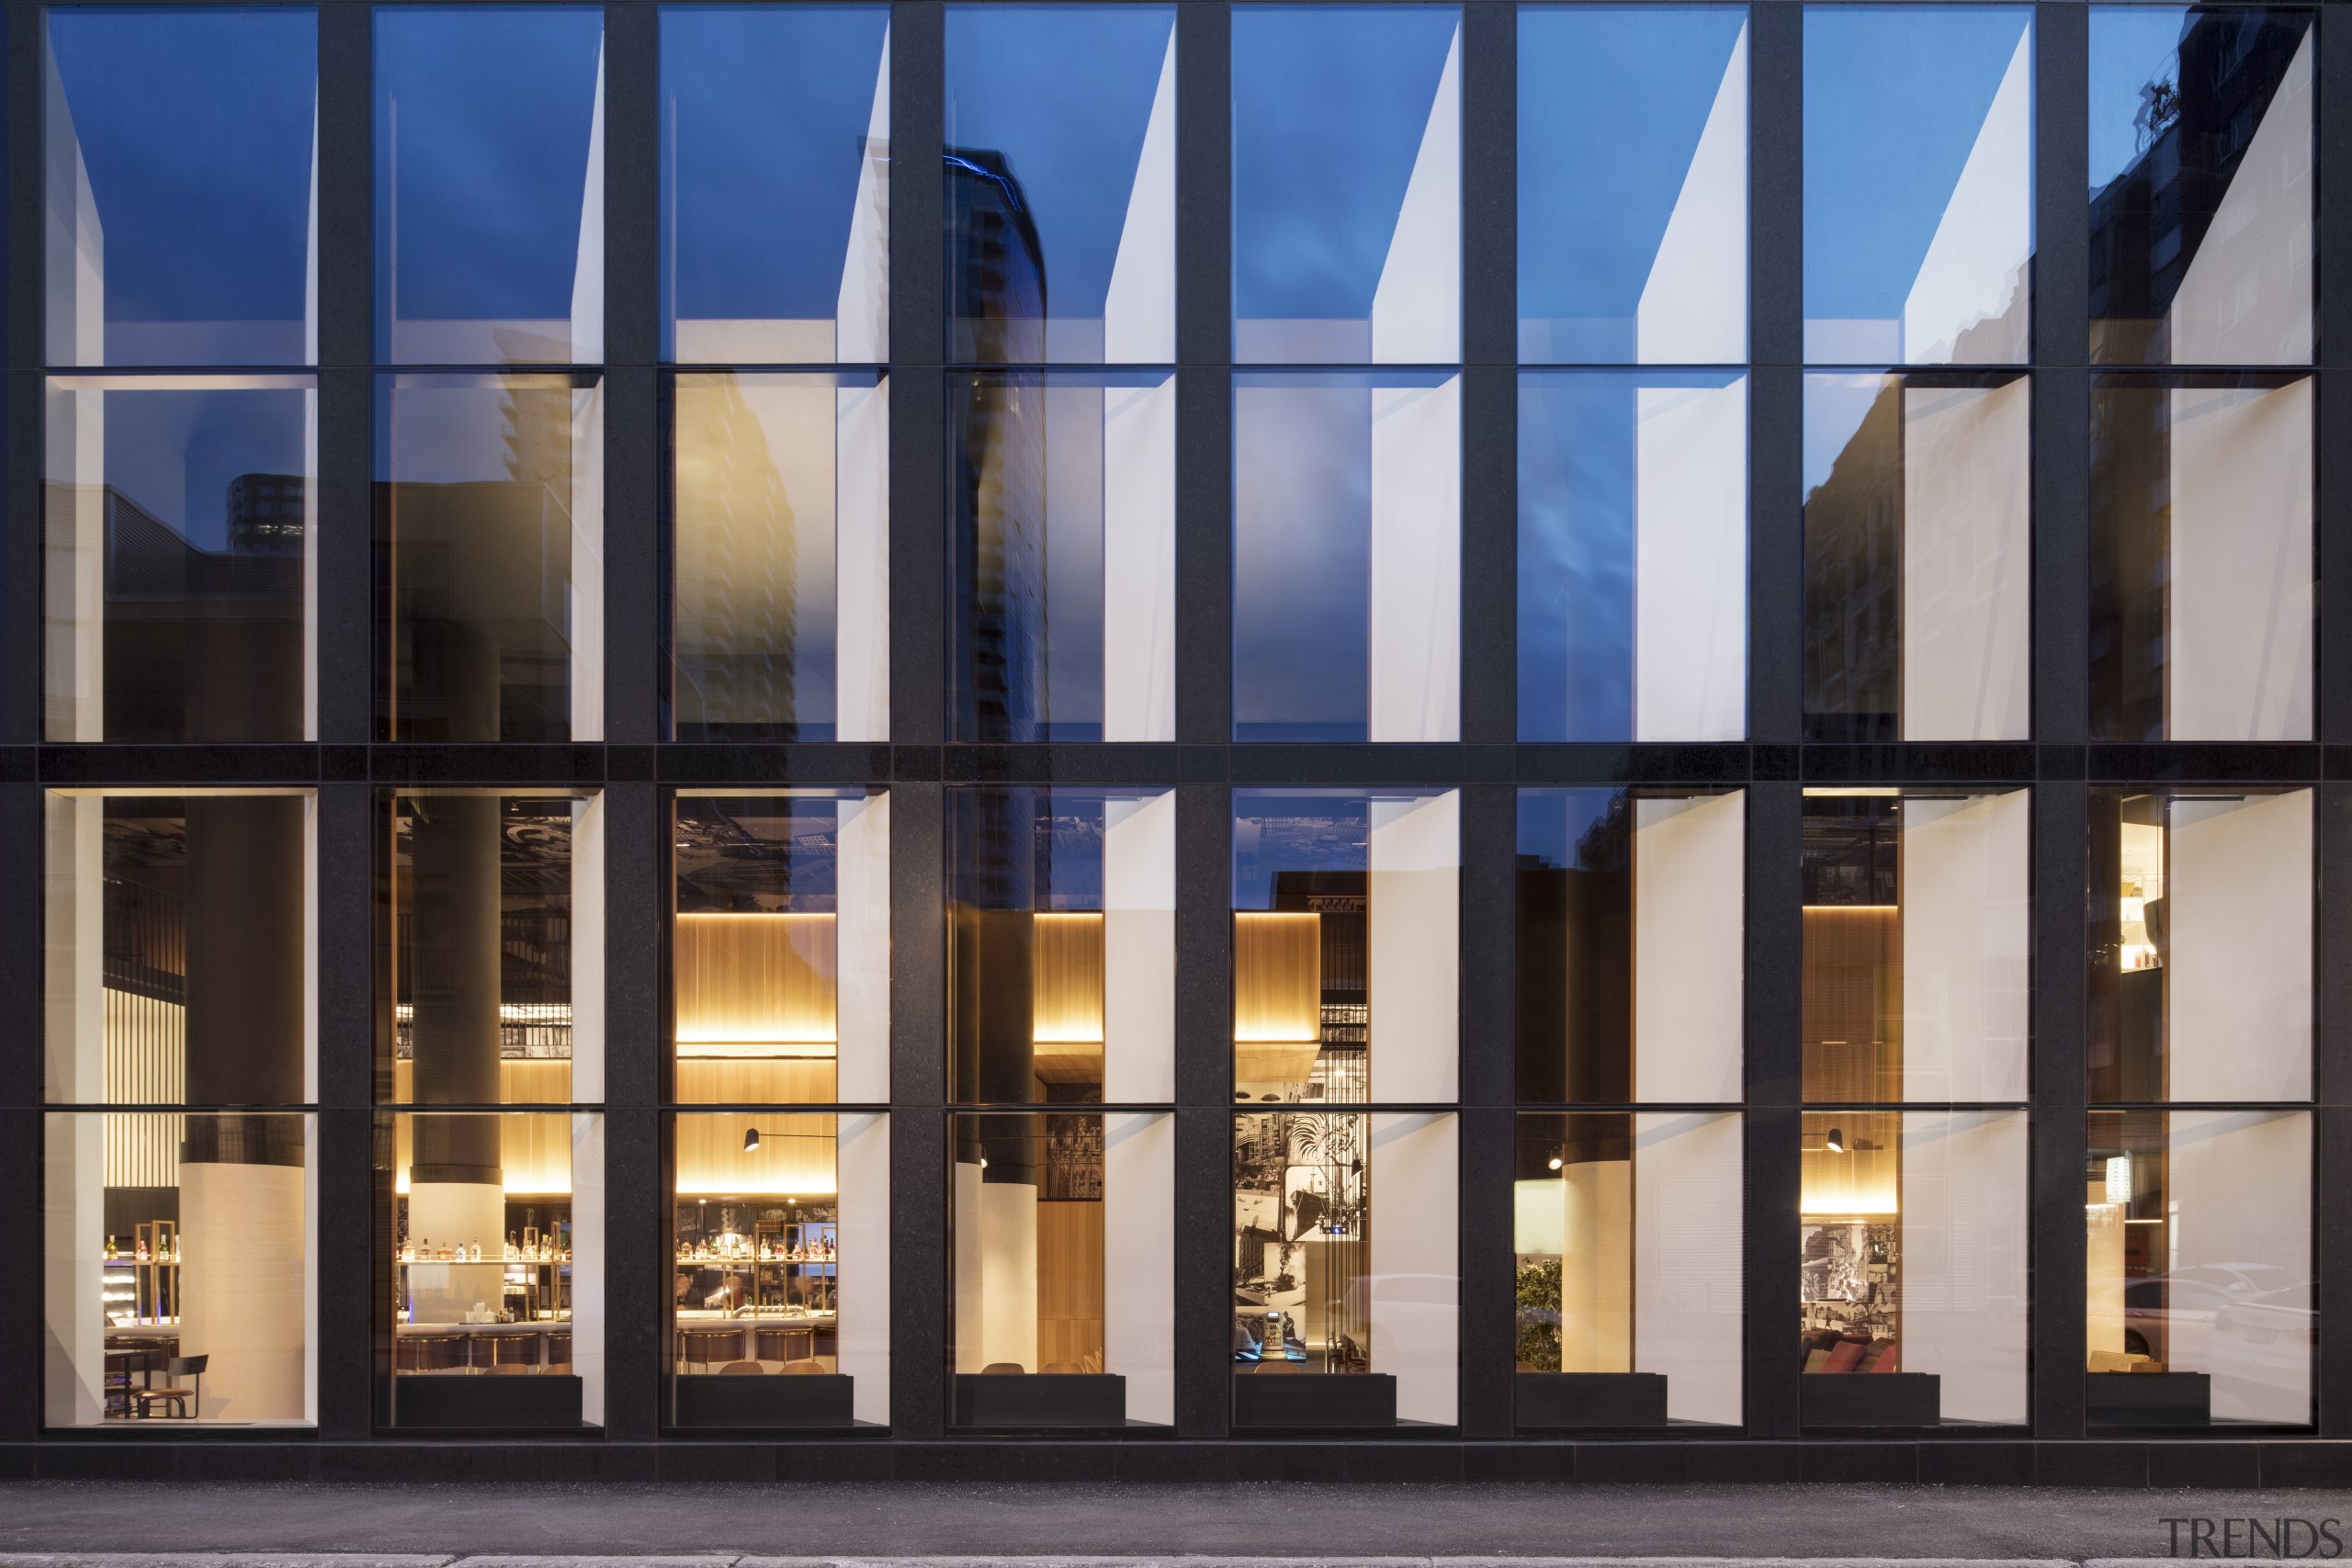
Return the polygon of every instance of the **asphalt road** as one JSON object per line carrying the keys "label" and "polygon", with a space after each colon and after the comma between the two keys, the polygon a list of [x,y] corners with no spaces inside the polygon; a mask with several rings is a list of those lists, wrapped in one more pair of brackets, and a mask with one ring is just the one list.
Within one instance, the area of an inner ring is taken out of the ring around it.
{"label": "asphalt road", "polygon": [[[351,1551],[585,1556],[710,1553],[802,1557],[1162,1555],[1175,1553],[1344,1562],[1427,1556],[2047,1559],[2161,1558],[2169,1554],[2165,1517],[2333,1519],[2352,1555],[2352,1493],[2290,1490],[2122,1491],[1877,1485],[1645,1486],[1474,1484],[1001,1484],[966,1483],[504,1484],[28,1482],[0,1483],[0,1552]],[[2240,1525],[2233,1555],[2249,1556]]]}

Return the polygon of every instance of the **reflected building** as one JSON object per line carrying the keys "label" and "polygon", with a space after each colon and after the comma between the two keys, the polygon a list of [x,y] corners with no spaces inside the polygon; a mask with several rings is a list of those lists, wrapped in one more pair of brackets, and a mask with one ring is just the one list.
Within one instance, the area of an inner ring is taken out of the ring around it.
{"label": "reflected building", "polygon": [[208,551],[111,484],[102,501],[106,545],[106,733],[174,740],[227,742],[274,740],[303,732],[305,518],[309,481],[299,475],[247,474],[232,480],[226,493],[226,548]]}
{"label": "reflected building", "polygon": [[[955,572],[951,604],[967,624],[956,629],[969,663],[954,694],[956,734],[971,741],[1043,741],[1051,711],[1047,664],[1047,463],[1044,377],[972,377],[957,400],[957,467],[952,477]],[[1033,363],[1042,358],[1046,280],[1042,246],[1018,182],[999,152],[952,149],[945,156],[949,192],[949,279],[963,329],[977,334],[973,358]]]}
{"label": "reflected building", "polygon": [[2094,362],[2161,363],[2176,358],[2169,321],[2176,296],[2209,242],[2254,251],[2265,243],[2262,232],[2213,234],[2214,220],[2305,39],[2309,22],[2300,14],[2247,8],[2187,12],[2170,78],[2161,76],[2143,86],[2136,125],[2144,145],[2131,164],[2090,198],[2089,297]]}
{"label": "reflected building", "polygon": [[1899,739],[1903,577],[1902,381],[1888,377],[1824,480],[1807,494],[1804,508],[1804,608],[1803,658],[1804,710],[1810,740],[1872,742]]}

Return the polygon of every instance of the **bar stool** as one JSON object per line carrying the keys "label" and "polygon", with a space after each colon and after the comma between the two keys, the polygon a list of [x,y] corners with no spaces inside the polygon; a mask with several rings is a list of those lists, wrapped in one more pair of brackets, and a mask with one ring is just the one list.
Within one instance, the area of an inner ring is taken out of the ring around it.
{"label": "bar stool", "polygon": [[714,1361],[731,1361],[739,1358],[741,1337],[740,1330],[682,1330],[679,1334],[679,1360],[682,1365],[696,1365],[707,1370]]}
{"label": "bar stool", "polygon": [[775,1327],[762,1327],[754,1332],[756,1358],[763,1361],[790,1362],[814,1356],[814,1330]]}
{"label": "bar stool", "polygon": [[540,1337],[526,1335],[498,1335],[481,1337],[489,1346],[490,1359],[486,1371],[494,1374],[523,1374],[536,1372],[539,1368]]}
{"label": "bar stool", "polygon": [[468,1370],[469,1363],[467,1337],[455,1335],[405,1336],[397,1341],[396,1367],[398,1371],[420,1373],[454,1372]]}

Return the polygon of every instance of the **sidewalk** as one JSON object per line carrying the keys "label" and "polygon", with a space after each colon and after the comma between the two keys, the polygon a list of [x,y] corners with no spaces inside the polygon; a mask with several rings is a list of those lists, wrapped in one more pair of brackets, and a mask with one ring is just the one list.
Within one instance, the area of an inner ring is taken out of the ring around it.
{"label": "sidewalk", "polygon": [[[1459,1484],[1022,1485],[953,1483],[496,1485],[488,1484],[26,1482],[0,1483],[0,1553],[44,1553],[42,1568],[96,1562],[107,1568],[163,1567],[155,1557],[105,1564],[100,1553],[226,1553],[205,1568],[267,1568],[251,1554],[363,1553],[337,1568],[532,1568],[505,1559],[693,1557],[673,1568],[771,1568],[899,1558],[986,1558],[1068,1568],[1169,1568],[1161,1559],[1211,1558],[1472,1568],[1467,1559],[1949,1560],[2081,1563],[2170,1555],[2168,1518],[2211,1519],[2216,1543],[2227,1520],[2233,1557],[2253,1557],[2245,1519],[2329,1521],[2352,1555],[2352,1493],[2284,1490],[2117,1491],[1900,1486],[1555,1486]],[[2179,1526],[2179,1555],[2189,1555],[2192,1529]],[[2309,1553],[2300,1526],[2292,1554]]]}

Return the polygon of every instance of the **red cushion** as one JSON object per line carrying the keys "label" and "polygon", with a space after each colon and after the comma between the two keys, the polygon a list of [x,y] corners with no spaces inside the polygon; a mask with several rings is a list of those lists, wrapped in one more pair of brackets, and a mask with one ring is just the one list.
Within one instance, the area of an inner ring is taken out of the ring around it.
{"label": "red cushion", "polygon": [[1883,1341],[1884,1350],[1878,1358],[1871,1371],[1883,1372],[1892,1372],[1899,1371],[1899,1343],[1894,1340]]}
{"label": "red cushion", "polygon": [[1856,1371],[1868,1344],[1860,1339],[1842,1339],[1832,1351],[1821,1371],[1826,1373],[1841,1373]]}

